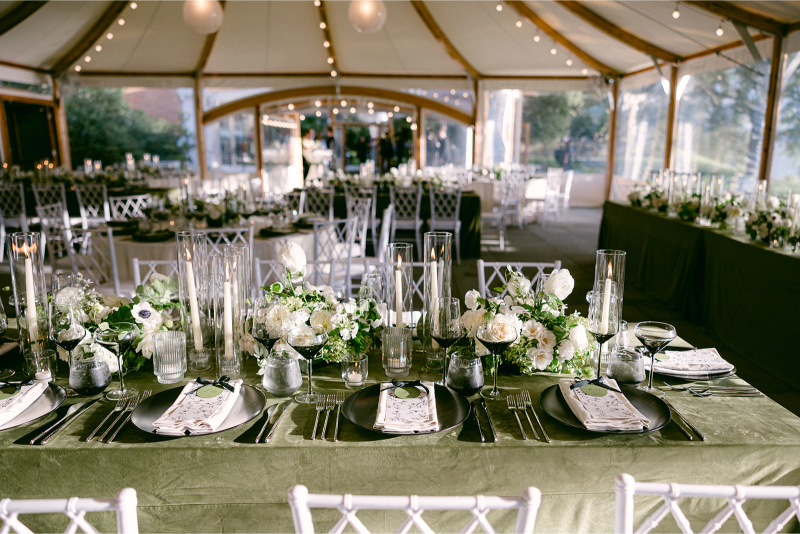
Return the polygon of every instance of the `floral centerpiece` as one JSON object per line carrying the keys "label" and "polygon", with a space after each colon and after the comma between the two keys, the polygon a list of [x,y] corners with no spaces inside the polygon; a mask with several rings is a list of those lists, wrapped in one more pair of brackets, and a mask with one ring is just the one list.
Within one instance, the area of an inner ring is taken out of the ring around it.
{"label": "floral centerpiece", "polygon": [[701,213],[701,203],[700,196],[696,194],[693,194],[682,201],[679,206],[677,212],[680,219],[687,222],[695,222]]}
{"label": "floral centerpiece", "polygon": [[570,315],[565,315],[566,307],[563,301],[574,289],[574,281],[567,269],[553,271],[539,292],[531,288],[531,282],[509,266],[507,276],[508,284],[493,289],[499,293],[508,290],[504,298],[482,298],[476,290],[470,290],[465,297],[465,304],[468,309],[462,316],[462,323],[466,331],[466,337],[459,345],[459,351],[484,356],[489,352],[475,337],[479,326],[485,323],[502,330],[507,325],[513,325],[519,333],[517,340],[506,351],[502,357],[506,362],[517,366],[522,373],[530,375],[537,371],[586,374],[591,370],[590,353],[596,346],[594,339],[586,329],[587,321],[576,312]]}
{"label": "floral centerpiece", "polygon": [[733,221],[738,218],[744,216],[744,197],[729,192],[719,198],[713,207],[713,211],[711,217],[711,221],[719,226],[720,229],[727,229],[733,226]]}
{"label": "floral centerpiece", "polygon": [[655,210],[659,212],[667,212],[669,205],[669,201],[664,192],[656,189],[653,189],[648,186],[644,188],[640,187],[636,188],[627,196],[633,207],[637,207],[646,210]]}
{"label": "floral centerpiece", "polygon": [[748,217],[745,225],[747,234],[754,240],[760,241],[771,246],[778,246],[782,245],[788,229],[792,227],[793,223],[789,211],[784,203],[775,196],[770,196],[765,205],[761,205],[752,213]]}
{"label": "floral centerpiece", "polygon": [[[372,299],[338,299],[330,286],[315,286],[303,280],[307,263],[304,249],[292,241],[283,246],[279,254],[279,260],[286,269],[284,280],[263,287],[267,299],[273,299],[276,303],[266,311],[252,318],[253,321],[266,323],[268,329],[280,332],[302,325],[324,327],[330,339],[321,354],[324,361],[337,362],[345,360],[349,355],[368,351],[372,344],[374,332],[384,327],[388,318],[387,306]],[[258,356],[261,351],[254,351]]]}
{"label": "floral centerpiece", "polygon": [[[95,354],[105,359],[112,373],[119,371],[118,359],[109,351],[94,341],[93,332],[99,329],[105,329],[120,323],[136,323],[140,330],[139,336],[123,359],[124,372],[139,370],[145,362],[152,358],[154,347],[154,333],[177,328],[179,324],[171,316],[172,309],[179,306],[174,297],[178,289],[176,282],[171,278],[154,272],[150,277],[147,285],[141,285],[136,288],[136,295],[132,300],[109,293],[100,295],[93,287],[93,283],[78,274],[78,286],[63,288],[54,297],[54,303],[59,304],[79,304],[87,334],[78,346],[84,354]],[[60,357],[66,360],[66,352],[59,350]]]}

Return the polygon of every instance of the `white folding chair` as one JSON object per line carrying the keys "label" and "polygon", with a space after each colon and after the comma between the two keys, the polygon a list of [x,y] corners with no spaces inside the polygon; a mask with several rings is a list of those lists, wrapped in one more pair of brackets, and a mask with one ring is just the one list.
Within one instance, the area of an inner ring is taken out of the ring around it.
{"label": "white folding chair", "polygon": [[[171,277],[177,283],[179,279],[178,264],[176,260],[141,260],[133,257],[132,262],[133,270],[134,288],[147,283],[152,275],[156,273]],[[143,277],[142,275],[142,269],[146,269]]]}
{"label": "white folding chair", "polygon": [[394,242],[396,230],[414,230],[417,248],[417,257],[421,260],[422,241],[421,232],[422,221],[420,217],[422,191],[422,187],[418,185],[414,187],[402,187],[394,186],[390,187],[390,199],[394,209],[392,222],[391,241]]}
{"label": "white folding chair", "polygon": [[314,246],[316,269],[314,269],[314,285],[325,283],[333,287],[344,288],[345,294],[350,295],[352,287],[351,274],[351,265],[357,231],[358,218],[353,218],[314,223]]}
{"label": "white folding chair", "polygon": [[54,272],[58,266],[58,260],[68,255],[68,250],[72,235],[70,229],[66,212],[63,204],[59,202],[42,206],[37,205],[36,210],[42,229],[44,240],[42,254],[46,254],[49,245],[49,257],[51,266]]}
{"label": "white folding chair", "polygon": [[222,247],[225,245],[245,245],[249,246],[251,253],[251,263],[252,257],[254,234],[254,227],[251,225],[247,227],[225,228],[208,228],[201,230],[190,229],[193,237],[198,234],[205,234],[208,247],[207,254],[215,253],[222,254]]}
{"label": "white folding chair", "polygon": [[99,287],[106,286],[107,290],[113,288],[114,294],[119,295],[120,291],[118,268],[116,259],[112,228],[108,228],[84,230],[80,229],[73,230],[68,250],[73,272],[83,274],[85,278],[92,280]]}
{"label": "white folding chair", "polygon": [[67,226],[71,226],[72,222],[68,215],[67,208],[66,191],[63,183],[31,183],[37,207],[43,207],[49,205],[60,203],[64,206],[64,210],[66,217]]}
{"label": "white folding chair", "polygon": [[[494,534],[495,530],[487,517],[488,513],[493,510],[518,510],[514,532],[520,534],[533,534],[537,515],[541,502],[541,491],[534,487],[529,487],[524,490],[521,497],[469,496],[407,496],[339,495],[310,494],[305,486],[297,485],[290,488],[288,498],[292,513],[296,534],[311,534],[315,532],[311,508],[338,509],[342,516],[329,533],[341,534],[349,526],[359,534],[369,534],[369,530],[356,515],[361,510],[396,510],[405,512],[407,516],[395,532],[405,534],[414,527],[423,534],[433,534],[433,530],[422,517],[424,511],[463,511],[471,514],[461,532],[471,534],[476,528],[481,527],[485,533]],[[456,528],[448,527],[448,531],[455,532]]]}
{"label": "white folding chair", "polygon": [[561,186],[564,176],[563,172],[553,173],[551,175],[548,168],[548,175],[546,179],[546,189],[541,216],[541,224],[543,228],[546,227],[546,221],[549,214],[554,214],[558,223],[562,200],[560,199],[561,191]]}
{"label": "white folding chair", "polygon": [[[355,187],[345,185],[345,192],[346,198],[355,198],[364,199],[368,198],[372,200],[369,219],[369,226],[370,234],[373,244],[373,249],[377,251],[377,231],[378,227],[377,214],[377,185],[371,187],[367,186]],[[348,217],[352,216],[348,210]]]}
{"label": "white folding chair", "polygon": [[561,202],[561,209],[568,209],[569,207],[571,192],[572,185],[574,177],[574,171],[570,170],[564,174],[561,191],[559,195]]}
{"label": "white folding chair", "polygon": [[523,198],[526,176],[524,172],[518,171],[513,172],[506,172],[502,174],[501,179],[502,183],[500,187],[504,190],[507,204],[506,209],[507,214],[515,213],[518,225],[520,229],[523,227],[524,219],[524,203]]}
{"label": "white folding chair", "polygon": [[493,206],[492,212],[482,212],[481,216],[482,226],[482,243],[489,243],[490,241],[484,238],[486,234],[485,229],[486,224],[496,226],[498,230],[498,243],[500,251],[505,251],[506,234],[510,210],[511,196],[516,187],[514,183],[509,182],[505,180],[501,180],[499,187],[498,196],[500,200],[499,206]]}
{"label": "white folding chair", "polygon": [[256,288],[257,296],[259,297],[264,295],[263,287],[274,282],[282,282],[286,272],[286,268],[277,260],[264,260],[255,258]]}
{"label": "white folding chair", "polygon": [[646,483],[638,482],[631,475],[623,474],[617,477],[615,483],[616,498],[615,533],[633,534],[634,530],[634,495],[659,496],[663,498],[663,504],[643,522],[636,532],[647,533],[654,529],[668,514],[672,515],[681,531],[685,533],[691,533],[695,531],[679,505],[680,498],[706,498],[725,499],[729,502],[719,513],[698,531],[705,533],[717,532],[733,515],[743,532],[750,534],[755,532],[752,522],[743,508],[743,504],[748,500],[787,500],[790,506],[766,527],[764,533],[775,533],[780,531],[794,518],[800,519],[800,487],[794,486],[695,485],[691,484]]}
{"label": "white folding chair", "polygon": [[473,178],[473,174],[471,170],[464,168],[459,168],[453,170],[451,177],[453,182],[457,185],[463,190],[471,190]]}
{"label": "white folding chair", "polygon": [[111,219],[111,215],[107,192],[107,186],[103,184],[93,184],[89,185],[76,185],[75,189],[81,216],[81,224],[84,229],[104,223]]}
{"label": "white folding chair", "polygon": [[303,213],[312,213],[324,219],[331,221],[333,220],[334,206],[334,189],[331,187],[309,187],[305,189],[305,199],[303,209]]}
{"label": "white folding chair", "polygon": [[358,219],[357,226],[357,231],[356,242],[359,248],[359,257],[366,257],[366,247],[367,233],[369,226],[371,215],[372,198],[362,198],[346,196],[347,212],[347,218],[355,217]]}
{"label": "white folding chair", "polygon": [[115,220],[124,220],[140,218],[144,218],[144,214],[143,209],[147,207],[149,195],[138,195],[114,197],[109,198],[111,218]]}
{"label": "white folding chair", "polygon": [[[531,287],[535,288],[538,280],[542,274],[547,274],[544,269],[561,269],[561,261],[557,261],[550,263],[541,262],[537,263],[531,262],[489,262],[479,259],[477,262],[478,280],[479,290],[481,297],[486,298],[489,289],[493,287],[499,287],[507,284],[504,270],[509,266],[518,272],[522,272],[531,283]],[[499,297],[504,297],[507,292],[505,289]]]}
{"label": "white folding chair", "polygon": [[304,202],[304,191],[292,191],[284,194],[284,199],[288,206],[291,210],[297,212],[298,214],[302,213],[303,206]]}
{"label": "white folding chair", "polygon": [[460,208],[462,192],[460,188],[430,188],[430,209],[431,213],[430,226],[430,231],[448,230],[453,231],[455,240],[457,264],[461,263],[460,245],[461,233]]}
{"label": "white folding chair", "polygon": [[9,228],[20,229],[24,232],[28,232],[29,230],[25,207],[25,197],[23,184],[0,183],[0,216],[2,216],[2,223],[0,226],[0,263],[4,260],[6,237]]}

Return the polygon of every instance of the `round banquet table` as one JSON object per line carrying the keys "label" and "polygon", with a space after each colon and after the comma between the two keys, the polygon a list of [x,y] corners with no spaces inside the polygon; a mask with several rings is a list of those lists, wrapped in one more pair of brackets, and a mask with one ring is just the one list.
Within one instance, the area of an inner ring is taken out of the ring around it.
{"label": "round banquet table", "polygon": [[[177,250],[175,240],[171,239],[163,242],[147,243],[135,241],[129,236],[114,236],[114,244],[120,283],[133,282],[133,259],[137,258],[141,261],[160,261],[177,260]],[[295,242],[303,248],[308,259],[314,258],[314,238],[313,231],[302,230],[288,236],[261,238],[257,232],[254,238],[252,255],[254,259],[269,260],[276,260],[281,247],[289,241]],[[214,229],[210,228],[205,230],[212,233]]]}

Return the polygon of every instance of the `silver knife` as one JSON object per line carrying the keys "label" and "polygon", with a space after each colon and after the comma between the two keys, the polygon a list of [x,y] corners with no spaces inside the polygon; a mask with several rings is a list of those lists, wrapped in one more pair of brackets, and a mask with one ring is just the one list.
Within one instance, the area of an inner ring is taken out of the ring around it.
{"label": "silver knife", "polygon": [[94,404],[102,399],[102,396],[100,398],[87,402],[84,407],[74,413],[69,420],[65,421],[62,425],[40,441],[39,445],[45,445],[54,438],[62,431],[66,428],[90,408]]}
{"label": "silver knife", "polygon": [[478,410],[477,401],[473,401],[474,416],[479,432],[482,444],[483,443],[485,443],[485,437],[483,433],[478,415]]}
{"label": "silver knife", "polygon": [[706,436],[703,434],[691,423],[665,398],[661,398],[665,403],[686,425],[688,427],[703,441],[706,441]]}
{"label": "silver knife", "polygon": [[258,443],[262,436],[268,424],[278,405],[279,404],[275,404],[267,408],[267,415],[266,420],[255,440],[255,443]]}
{"label": "silver knife", "polygon": [[288,410],[288,406],[293,402],[291,401],[287,401],[283,403],[283,408],[280,415],[276,421],[271,428],[264,440],[264,443],[268,443],[272,438],[275,430]]}
{"label": "silver knife", "polygon": [[484,410],[486,414],[493,437],[493,442],[498,442],[498,438],[490,415],[488,409],[485,399],[479,399]]}
{"label": "silver knife", "polygon": [[78,410],[88,403],[89,401],[81,403],[77,403],[70,406],[66,413],[66,415],[57,421],[51,426],[42,432],[30,441],[31,444],[35,444],[35,442],[46,435],[52,430],[69,418]]}

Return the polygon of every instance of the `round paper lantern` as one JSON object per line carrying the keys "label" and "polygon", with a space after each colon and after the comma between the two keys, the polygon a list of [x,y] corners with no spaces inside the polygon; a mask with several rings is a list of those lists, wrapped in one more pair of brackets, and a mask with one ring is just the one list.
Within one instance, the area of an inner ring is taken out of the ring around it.
{"label": "round paper lantern", "polygon": [[385,3],[381,0],[351,0],[348,10],[349,19],[356,30],[361,33],[373,33],[378,31],[384,26],[387,16],[387,11]]}
{"label": "round paper lantern", "polygon": [[219,30],[223,21],[223,10],[218,0],[185,0],[183,7],[183,17],[185,22],[197,32],[201,34],[212,34]]}

